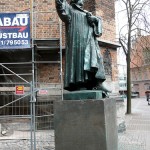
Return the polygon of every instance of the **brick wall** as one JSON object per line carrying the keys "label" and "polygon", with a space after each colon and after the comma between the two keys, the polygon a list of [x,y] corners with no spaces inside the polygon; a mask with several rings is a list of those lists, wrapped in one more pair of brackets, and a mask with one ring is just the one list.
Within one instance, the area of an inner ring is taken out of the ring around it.
{"label": "brick wall", "polygon": [[[96,16],[100,16],[102,19],[103,34],[102,35],[100,38],[100,39],[109,41],[114,42],[115,42],[116,37],[115,22],[115,1],[113,0],[105,0],[107,1],[101,0],[95,0],[95,12]],[[103,52],[104,50],[105,49],[110,49],[111,56],[112,60],[112,81],[117,81],[118,79],[118,75],[117,58],[117,51],[114,50],[109,48],[110,47],[107,47],[103,48]]]}
{"label": "brick wall", "polygon": [[29,10],[30,6],[29,2],[30,4],[30,1],[28,0],[0,0],[0,12],[20,12],[25,10]]}
{"label": "brick wall", "polygon": [[[59,37],[59,33],[58,18],[55,7],[55,0],[35,0],[34,7],[34,11],[38,12],[42,12],[40,13],[35,13],[35,18],[36,16],[35,22],[36,20],[36,25],[34,25],[36,32],[36,38],[52,38]],[[106,40],[115,41],[115,18],[114,1],[106,0],[107,1],[99,0],[86,0],[85,3],[85,7],[83,7],[89,11],[93,12],[93,14],[97,14],[96,15],[101,17],[103,21],[103,35],[101,38]],[[0,12],[15,12],[30,11],[30,0],[11,0],[3,1],[5,0],[0,0]]]}
{"label": "brick wall", "polygon": [[[131,55],[131,80],[133,84],[133,91],[139,92],[140,94],[140,96],[145,96],[145,91],[148,90],[149,90],[150,86],[150,36],[139,36],[133,44],[133,49]],[[136,86],[140,87],[137,90]],[[145,86],[148,85],[148,88]]]}
{"label": "brick wall", "polygon": [[101,0],[94,0],[96,1],[95,6],[96,4],[96,15],[101,17],[103,22],[103,34],[101,38],[102,39],[110,41],[115,42],[116,35],[115,24],[115,1],[113,0],[105,0],[107,1]]}

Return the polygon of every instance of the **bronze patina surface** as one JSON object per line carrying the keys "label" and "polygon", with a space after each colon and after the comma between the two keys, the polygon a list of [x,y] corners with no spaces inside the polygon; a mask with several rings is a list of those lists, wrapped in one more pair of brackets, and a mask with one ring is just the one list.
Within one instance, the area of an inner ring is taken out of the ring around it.
{"label": "bronze patina surface", "polygon": [[92,88],[96,86],[104,81],[105,81],[105,74],[102,55],[101,54],[97,39],[95,38],[102,35],[102,29],[101,18],[95,16],[91,13],[83,9],[83,0],[71,0],[70,4],[65,0],[56,0],[56,6],[58,14],[63,22],[65,22],[66,32],[66,62],[65,69],[64,88],[70,91],[80,90],[80,88],[85,88],[89,90],[94,89]]}

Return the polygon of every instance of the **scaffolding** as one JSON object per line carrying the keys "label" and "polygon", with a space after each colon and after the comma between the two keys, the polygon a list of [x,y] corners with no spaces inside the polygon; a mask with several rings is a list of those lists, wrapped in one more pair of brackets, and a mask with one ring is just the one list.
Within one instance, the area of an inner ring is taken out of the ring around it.
{"label": "scaffolding", "polygon": [[[53,104],[53,100],[63,100],[63,85],[62,54],[62,22],[58,19],[57,15],[56,10],[43,11],[39,11],[38,6],[41,7],[43,1],[29,0],[30,7],[31,23],[32,23],[31,28],[32,37],[31,44],[31,49],[17,51],[17,54],[18,59],[15,58],[16,54],[15,50],[6,54],[3,52],[2,56],[9,55],[12,60],[10,61],[5,60],[2,62],[0,62],[0,100],[0,141],[0,147],[4,147],[4,149],[29,149],[33,150],[40,149],[54,149],[55,147],[54,141]],[[24,95],[16,95],[15,92],[17,86],[24,86]],[[54,25],[56,30],[58,33],[53,33],[51,26]],[[18,144],[17,144],[12,147],[13,140],[18,140]],[[46,31],[41,31],[39,27],[46,26]],[[51,21],[50,17],[54,13],[55,15]],[[47,74],[44,72],[46,70]],[[49,35],[51,32],[51,36]]]}

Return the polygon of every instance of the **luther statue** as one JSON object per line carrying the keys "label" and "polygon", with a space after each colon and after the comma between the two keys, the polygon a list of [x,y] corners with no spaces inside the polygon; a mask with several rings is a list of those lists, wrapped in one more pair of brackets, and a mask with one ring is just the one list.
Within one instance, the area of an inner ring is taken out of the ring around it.
{"label": "luther statue", "polygon": [[84,89],[90,90],[94,89],[97,90],[101,90],[105,92],[110,92],[103,86],[103,82],[105,81],[105,74],[103,62],[103,58],[101,54],[99,46],[96,37],[100,37],[102,34],[102,27],[101,18],[95,16],[91,13],[83,9],[83,0],[71,0],[70,4],[65,0],[55,0],[58,14],[61,19],[65,24],[66,30],[66,59],[65,70],[64,85],[64,89],[71,91],[79,90]]}

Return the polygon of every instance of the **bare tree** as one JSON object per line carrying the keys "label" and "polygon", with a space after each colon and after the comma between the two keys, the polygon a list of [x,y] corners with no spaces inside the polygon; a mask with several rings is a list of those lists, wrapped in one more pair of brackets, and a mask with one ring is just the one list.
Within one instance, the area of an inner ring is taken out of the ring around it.
{"label": "bare tree", "polygon": [[150,33],[149,32],[150,26],[149,21],[148,10],[149,12],[150,1],[148,0],[117,0],[117,3],[120,3],[122,6],[122,10],[121,10],[117,12],[118,14],[122,12],[122,13],[126,14],[126,18],[120,18],[119,22],[125,22],[121,29],[119,29],[119,41],[121,45],[126,57],[127,67],[127,114],[130,114],[131,112],[131,80],[130,67],[131,59],[132,45],[132,40],[133,42],[136,38],[137,31]]}

